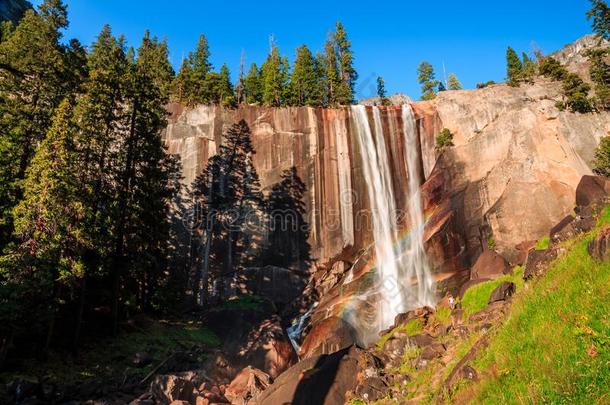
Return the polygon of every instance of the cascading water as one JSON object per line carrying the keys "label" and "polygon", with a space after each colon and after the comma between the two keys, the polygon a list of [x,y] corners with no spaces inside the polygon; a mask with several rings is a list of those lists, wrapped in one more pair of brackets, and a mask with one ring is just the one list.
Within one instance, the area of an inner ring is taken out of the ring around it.
{"label": "cascading water", "polygon": [[388,161],[378,108],[374,110],[374,119],[376,124],[375,139],[371,130],[365,106],[357,105],[352,107],[353,116],[356,127],[356,135],[361,153],[363,172],[368,193],[373,225],[373,231],[380,299],[378,311],[379,330],[386,328],[393,323],[395,316],[404,310],[404,302],[399,286],[399,261],[393,245],[396,235],[396,216],[394,198]]}
{"label": "cascading water", "polygon": [[[430,270],[424,247],[424,229],[425,225],[420,186],[422,182],[420,171],[420,160],[421,154],[413,111],[410,105],[405,104],[402,108],[403,131],[405,138],[405,160],[408,176],[408,208],[411,231],[405,245],[402,246],[400,258],[401,265],[404,275],[401,279],[405,283],[409,283],[403,288],[408,294],[403,294],[405,299],[405,307],[410,308],[425,306],[435,307],[435,283]],[[417,291],[412,291],[414,286]]]}
{"label": "cascading water", "polygon": [[423,242],[425,224],[420,191],[421,181],[419,160],[420,150],[413,112],[409,105],[405,105],[402,110],[403,130],[405,141],[405,161],[408,177],[407,200],[411,232],[405,242],[396,248],[393,242],[397,241],[397,214],[390,170],[380,111],[377,107],[373,107],[374,134],[371,130],[365,106],[352,106],[355,131],[361,153],[362,166],[372,215],[374,243],[378,281],[378,288],[372,292],[379,295],[378,310],[378,332],[392,325],[396,315],[410,309],[424,305],[435,306],[434,283],[427,260]]}

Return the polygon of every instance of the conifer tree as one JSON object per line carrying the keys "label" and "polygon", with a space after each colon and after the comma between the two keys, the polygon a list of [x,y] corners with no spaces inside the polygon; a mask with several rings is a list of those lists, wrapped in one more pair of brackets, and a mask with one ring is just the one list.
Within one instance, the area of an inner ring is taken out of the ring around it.
{"label": "conifer tree", "polygon": [[448,74],[448,89],[451,90],[461,90],[464,88],[463,87],[457,76],[453,73]]}
{"label": "conifer tree", "polygon": [[336,101],[340,104],[346,105],[354,103],[354,93],[356,81],[358,76],[356,71],[353,66],[353,53],[351,49],[351,43],[348,38],[344,27],[341,22],[336,22],[336,30],[334,34],[334,44],[336,47],[336,52],[338,63],[338,69],[339,79],[336,87],[335,94]]}
{"label": "conifer tree", "polygon": [[246,102],[250,104],[262,103],[263,99],[263,85],[260,71],[255,63],[253,63],[250,68],[244,80],[244,90]]}
{"label": "conifer tree", "polygon": [[440,82],[436,80],[434,70],[431,64],[425,61],[419,65],[418,70],[418,81],[421,86],[421,93],[422,91],[421,99],[425,101],[431,100],[436,97],[436,90],[440,83]]}
{"label": "conifer tree", "polygon": [[590,0],[592,4],[592,9],[587,12],[587,19],[592,21],[592,27],[594,32],[599,38],[607,40],[610,39],[610,8],[605,1],[601,0]]}
{"label": "conifer tree", "polygon": [[522,52],[522,64],[523,68],[522,75],[523,79],[531,83],[536,74],[537,67],[535,62],[528,56],[526,52]]}
{"label": "conifer tree", "polygon": [[339,73],[337,65],[337,56],[333,37],[326,41],[324,57],[319,61],[325,65],[325,82],[327,89],[327,93],[328,105],[337,105],[339,102],[338,95],[339,81]]}
{"label": "conifer tree", "polygon": [[50,125],[54,111],[66,94],[78,87],[78,69],[73,73],[70,69],[76,67],[66,62],[66,47],[60,43],[61,35],[60,31],[67,26],[67,17],[65,5],[60,0],[46,0],[40,5],[38,13],[28,9],[21,21],[12,33],[0,43],[0,131],[2,135],[0,141],[0,251],[8,241],[12,232],[11,210],[20,198],[22,191],[18,183],[24,178],[28,166],[39,143],[43,140]]}
{"label": "conifer tree", "polygon": [[292,99],[291,104],[299,106],[320,106],[322,103],[318,80],[319,80],[317,72],[316,61],[307,46],[303,45],[297,49],[297,53],[294,66],[291,77],[290,85],[292,94]]}
{"label": "conifer tree", "polygon": [[523,77],[523,64],[514,49],[508,46],[506,57],[507,61],[507,81],[510,86],[518,86],[519,82]]}
{"label": "conifer tree", "polygon": [[390,100],[388,99],[386,95],[385,84],[384,80],[381,76],[377,76],[377,95],[379,98],[381,105],[388,105],[390,104]]}
{"label": "conifer tree", "polygon": [[[167,40],[159,41],[154,35],[151,39],[148,29],[145,33],[139,52],[138,59],[148,64],[147,69],[153,73],[154,85],[160,89],[163,97],[168,98],[174,76],[174,71],[169,61],[169,50],[167,44]],[[141,56],[145,53],[144,57]]]}
{"label": "conifer tree", "polygon": [[590,75],[595,87],[595,92],[596,104],[600,109],[605,110],[610,108],[610,64],[606,62],[606,60],[609,50],[605,48],[600,48],[589,51],[589,59],[591,63],[590,70]]}
{"label": "conifer tree", "polygon": [[231,82],[229,69],[227,65],[223,64],[220,71],[217,93],[221,104],[225,106],[233,106],[235,103],[235,99],[233,86]]}
{"label": "conifer tree", "polygon": [[189,102],[190,88],[192,73],[192,68],[189,59],[185,58],[182,62],[179,72],[174,80],[172,84],[172,94],[171,99],[180,102]]}
{"label": "conifer tree", "polygon": [[263,103],[268,106],[278,107],[282,105],[286,90],[285,75],[285,71],[278,47],[274,44],[269,55],[262,67],[263,89]]}

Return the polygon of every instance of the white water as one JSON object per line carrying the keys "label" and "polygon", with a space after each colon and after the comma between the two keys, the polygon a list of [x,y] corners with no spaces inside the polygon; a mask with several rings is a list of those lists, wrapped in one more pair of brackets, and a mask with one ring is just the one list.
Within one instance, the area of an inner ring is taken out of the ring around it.
{"label": "white water", "polygon": [[[406,289],[409,293],[405,297],[405,306],[411,308],[425,306],[435,307],[435,283],[430,270],[424,247],[424,229],[425,225],[420,186],[422,182],[420,171],[421,148],[418,141],[414,115],[410,105],[406,104],[402,107],[403,131],[405,138],[405,160],[408,176],[408,208],[411,231],[409,237],[406,241],[406,245],[401,253],[401,267],[404,272],[403,280],[408,284]],[[412,281],[416,280],[415,286]]]}
{"label": "white water", "polygon": [[374,243],[379,284],[375,292],[381,296],[378,305],[378,330],[382,330],[392,325],[396,315],[417,307],[435,305],[434,282],[428,263],[423,242],[425,224],[420,189],[422,181],[420,174],[420,150],[413,112],[409,105],[405,105],[402,110],[403,128],[405,139],[405,154],[404,158],[408,176],[407,207],[411,232],[398,251],[394,247],[397,240],[397,215],[389,161],[384,138],[380,109],[373,107],[374,132],[371,130],[365,106],[351,106],[356,127],[355,133],[361,152],[362,164],[372,215]]}
{"label": "white water", "polygon": [[[399,279],[398,258],[392,244],[396,238],[396,216],[394,198],[386,150],[381,129],[376,132],[374,140],[365,106],[357,105],[351,107],[356,127],[355,133],[361,153],[363,172],[368,193],[373,225],[373,232],[377,266],[377,272],[380,283],[380,298],[378,313],[379,331],[393,324],[395,316],[404,310],[404,301],[399,286]],[[377,127],[381,128],[381,122],[378,115],[379,111],[375,109],[374,117]]]}

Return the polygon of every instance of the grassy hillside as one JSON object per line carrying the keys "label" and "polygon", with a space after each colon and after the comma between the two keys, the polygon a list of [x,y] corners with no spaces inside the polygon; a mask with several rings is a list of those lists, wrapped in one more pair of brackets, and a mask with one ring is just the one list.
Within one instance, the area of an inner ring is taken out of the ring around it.
{"label": "grassy hillside", "polygon": [[505,323],[492,334],[489,346],[481,352],[471,364],[481,375],[478,383],[462,383],[449,401],[453,403],[515,404],[528,403],[576,403],[609,404],[610,398],[610,263],[599,263],[592,259],[587,252],[587,245],[603,225],[610,223],[610,210],[606,209],[595,230],[563,245],[567,251],[555,261],[545,276],[528,284],[515,296],[509,316]]}

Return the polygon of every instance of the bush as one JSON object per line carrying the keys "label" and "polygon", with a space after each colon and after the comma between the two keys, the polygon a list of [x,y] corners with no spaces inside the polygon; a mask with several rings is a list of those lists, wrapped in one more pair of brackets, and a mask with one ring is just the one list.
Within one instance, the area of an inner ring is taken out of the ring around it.
{"label": "bush", "polygon": [[490,86],[496,84],[496,82],[492,80],[489,81],[476,84],[477,89],[482,89]]}
{"label": "bush", "polygon": [[453,135],[449,129],[445,128],[439,133],[436,138],[436,148],[437,150],[441,150],[445,148],[446,147],[450,147],[454,146],[453,141]]}
{"label": "bush", "polygon": [[594,170],[593,168],[594,173],[601,176],[610,177],[610,135],[602,138],[600,143],[595,152],[594,163],[593,161]]}
{"label": "bush", "polygon": [[556,81],[562,81],[568,75],[568,71],[561,65],[559,61],[551,57],[545,57],[540,60],[539,65],[539,74],[546,77]]}

